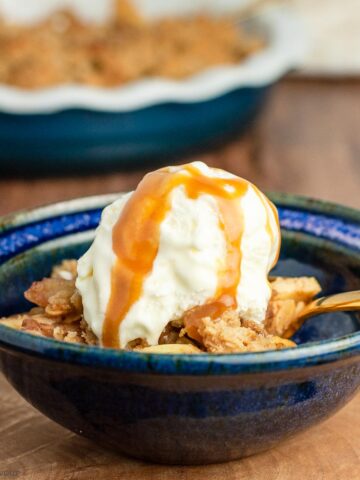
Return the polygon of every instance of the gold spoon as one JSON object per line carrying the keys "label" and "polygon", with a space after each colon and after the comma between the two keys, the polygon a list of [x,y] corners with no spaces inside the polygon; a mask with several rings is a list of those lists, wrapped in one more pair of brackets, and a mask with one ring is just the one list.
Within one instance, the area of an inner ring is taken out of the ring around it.
{"label": "gold spoon", "polygon": [[285,338],[290,338],[301,326],[307,319],[313,316],[325,313],[337,311],[351,311],[360,310],[360,290],[347,292],[316,299],[307,305],[293,324],[289,326],[288,330],[282,336]]}

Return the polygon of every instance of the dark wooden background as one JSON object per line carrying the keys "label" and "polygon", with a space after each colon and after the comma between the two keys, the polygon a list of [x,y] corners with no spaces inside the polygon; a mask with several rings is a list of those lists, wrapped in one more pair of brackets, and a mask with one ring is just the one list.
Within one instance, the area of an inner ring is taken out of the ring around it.
{"label": "dark wooden background", "polygon": [[[107,479],[146,480],[261,480],[351,480],[360,479],[360,399],[359,395],[343,410],[328,421],[268,452],[240,461],[227,464],[203,467],[169,467],[145,464],[104,451],[99,447],[63,429],[38,413],[24,401],[0,378],[1,403],[0,416],[0,477],[43,480]],[[360,81],[293,80],[283,82],[276,88],[260,120],[248,135],[216,151],[197,157],[210,165],[224,168],[251,180],[262,189],[303,194],[360,208]],[[145,172],[134,171],[129,173],[121,172],[81,178],[77,177],[32,179],[22,178],[0,180],[0,214],[55,201],[86,195],[123,191],[133,188]]]}

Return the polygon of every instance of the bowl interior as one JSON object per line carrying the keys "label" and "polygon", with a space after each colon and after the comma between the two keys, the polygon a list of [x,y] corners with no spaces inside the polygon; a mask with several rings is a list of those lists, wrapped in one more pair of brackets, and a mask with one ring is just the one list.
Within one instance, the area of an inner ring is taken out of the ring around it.
{"label": "bowl interior", "polygon": [[[340,248],[335,245],[302,233],[283,230],[282,234],[283,238],[282,251],[278,264],[272,273],[276,275],[290,276],[313,275],[321,282],[324,295],[349,290],[360,289],[360,257]],[[78,234],[66,235],[58,239],[50,241],[14,257],[0,266],[0,287],[2,294],[0,298],[0,316],[22,312],[30,306],[23,296],[23,292],[29,287],[32,281],[41,279],[50,273],[52,266],[64,259],[77,258],[83,254],[89,246],[93,232],[85,232]],[[340,337],[360,330],[360,315],[355,313],[335,313],[318,316],[307,321],[305,325],[295,334],[294,339],[299,344]]]}

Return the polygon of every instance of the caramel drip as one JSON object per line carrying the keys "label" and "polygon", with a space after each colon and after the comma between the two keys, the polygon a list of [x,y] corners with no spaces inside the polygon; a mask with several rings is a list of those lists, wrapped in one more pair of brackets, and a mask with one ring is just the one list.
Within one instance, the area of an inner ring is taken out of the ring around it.
{"label": "caramel drip", "polygon": [[204,305],[189,310],[185,316],[185,322],[196,338],[196,320],[205,316],[217,317],[226,309],[236,307],[236,291],[240,280],[241,262],[241,240],[243,232],[243,222],[239,199],[246,193],[250,183],[240,178],[222,178],[205,176],[192,164],[183,166],[179,171],[172,172],[167,169],[160,169],[145,176],[126,204],[113,230],[113,248],[116,258],[111,275],[111,293],[105,317],[102,342],[104,346],[118,348],[120,343],[119,334],[119,326],[131,307],[140,297],[145,279],[151,271],[159,246],[161,224],[171,206],[171,192],[180,185],[184,187],[189,198],[195,199],[205,193],[217,199],[221,227],[226,241],[226,259],[218,274],[218,285],[216,295]]}
{"label": "caramel drip", "polygon": [[145,176],[127,202],[113,230],[112,242],[116,260],[111,273],[111,293],[105,317],[102,335],[102,342],[105,347],[119,348],[119,327],[122,320],[126,315],[130,308],[138,299],[141,293],[144,280],[152,268],[159,246],[160,225],[169,208],[168,198],[171,188],[169,175],[165,172],[160,170]]}

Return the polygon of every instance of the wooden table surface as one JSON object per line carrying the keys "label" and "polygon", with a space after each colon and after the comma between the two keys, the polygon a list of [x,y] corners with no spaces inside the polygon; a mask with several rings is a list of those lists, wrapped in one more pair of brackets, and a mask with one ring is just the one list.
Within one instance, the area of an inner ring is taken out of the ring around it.
{"label": "wooden table surface", "polygon": [[[94,479],[209,480],[256,480],[265,478],[269,480],[354,480],[360,478],[360,395],[333,418],[307,432],[268,452],[244,460],[226,464],[202,467],[168,467],[142,463],[104,451],[88,441],[69,432],[42,416],[22,400],[4,380],[0,378],[1,403],[0,416],[0,478],[49,479],[57,480]],[[216,151],[197,157],[211,165],[222,167],[251,180],[264,189],[302,194],[342,203],[360,209],[360,81],[332,82],[291,80],[281,83],[274,92],[260,120],[247,136]],[[145,172],[133,171],[86,177],[15,179],[0,179],[0,214],[45,203],[79,196],[127,190],[134,187]]]}

